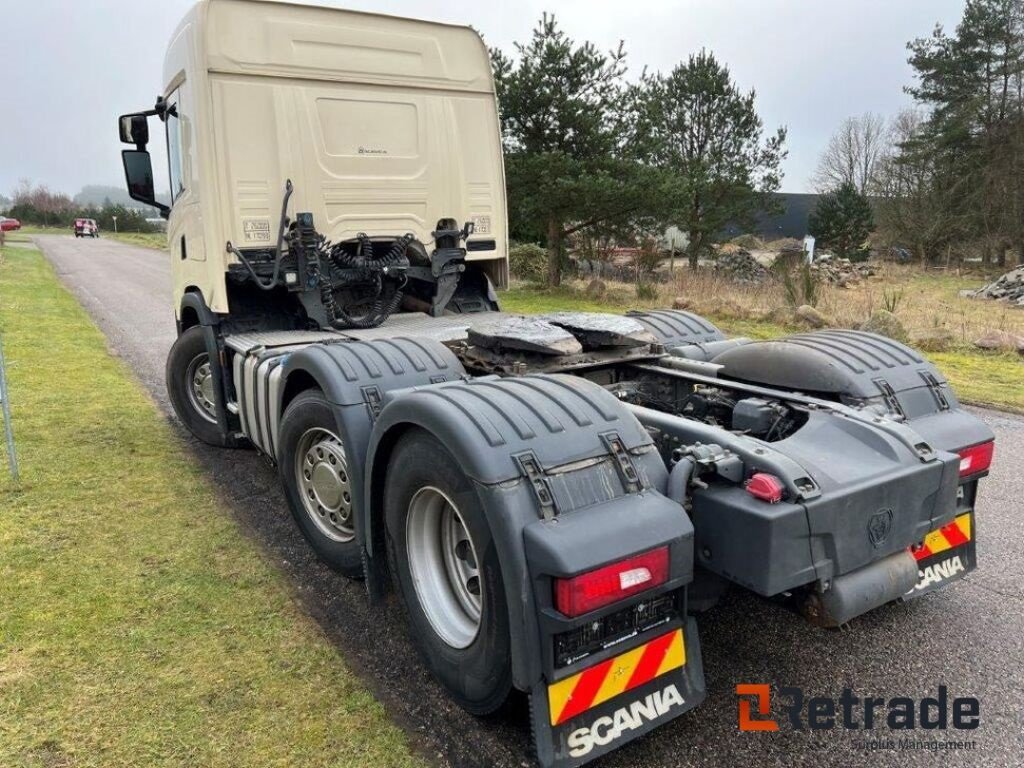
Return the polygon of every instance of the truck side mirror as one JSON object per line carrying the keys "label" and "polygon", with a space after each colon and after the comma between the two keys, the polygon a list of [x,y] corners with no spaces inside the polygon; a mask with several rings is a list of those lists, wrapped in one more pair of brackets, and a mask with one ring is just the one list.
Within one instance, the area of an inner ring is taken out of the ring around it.
{"label": "truck side mirror", "polygon": [[139,149],[143,149],[149,141],[148,121],[147,116],[141,113],[122,115],[119,119],[119,127],[120,139],[123,143],[130,144],[135,144]]}
{"label": "truck side mirror", "polygon": [[131,198],[157,208],[165,219],[170,211],[169,207],[157,201],[155,196],[153,175],[150,154],[144,150],[122,150],[122,157],[128,193]]}

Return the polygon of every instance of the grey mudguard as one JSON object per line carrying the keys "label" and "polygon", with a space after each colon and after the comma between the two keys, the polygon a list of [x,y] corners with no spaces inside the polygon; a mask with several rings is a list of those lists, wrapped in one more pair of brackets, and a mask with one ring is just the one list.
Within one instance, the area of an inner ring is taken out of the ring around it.
{"label": "grey mudguard", "polygon": [[714,324],[702,317],[690,312],[679,310],[634,310],[627,313],[629,317],[639,322],[649,330],[666,349],[671,349],[690,345],[725,341],[726,337]]}
{"label": "grey mudguard", "polygon": [[[441,343],[427,339],[397,338],[395,339],[311,344],[289,355],[284,362],[278,412],[282,415],[289,401],[300,392],[312,386],[319,388],[332,405],[338,430],[349,460],[356,469],[350,476],[353,507],[357,512],[355,524],[357,537],[361,535],[362,516],[358,512],[367,506],[363,486],[363,470],[373,425],[389,391],[456,380],[466,375],[463,366],[451,351]],[[366,574],[371,594],[375,594],[373,574]]]}
{"label": "grey mudguard", "polygon": [[[551,577],[584,571],[666,544],[672,553],[670,579],[664,586],[644,595],[680,592],[692,576],[692,526],[682,507],[663,496],[668,473],[646,430],[620,402],[600,386],[574,376],[540,375],[513,378],[485,378],[392,392],[374,428],[367,456],[368,516],[364,542],[376,558],[380,540],[373,533],[382,518],[382,498],[390,452],[403,433],[413,428],[426,430],[440,440],[474,483],[495,539],[511,615],[513,678],[517,689],[529,691],[555,674],[551,640],[555,634],[624,607],[617,605],[571,620],[552,611]],[[596,654],[585,663],[594,663],[603,656]]]}
{"label": "grey mudguard", "polygon": [[956,410],[958,402],[942,373],[916,350],[886,337],[861,331],[841,330],[826,330],[792,336],[777,340],[751,343],[726,350],[711,359],[720,366],[719,377],[812,394],[835,396],[852,405],[879,405],[889,412],[910,420],[931,414]]}

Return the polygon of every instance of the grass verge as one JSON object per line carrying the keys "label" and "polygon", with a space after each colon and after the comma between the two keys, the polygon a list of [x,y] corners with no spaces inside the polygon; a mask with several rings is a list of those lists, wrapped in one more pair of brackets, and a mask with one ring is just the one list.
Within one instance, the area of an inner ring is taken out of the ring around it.
{"label": "grass verge", "polygon": [[0,325],[6,352],[22,482],[15,488],[0,468],[0,766],[411,766],[419,763],[380,705],[356,679],[319,630],[294,604],[285,578],[268,565],[224,510],[170,428],[121,363],[108,355],[103,338],[37,252],[6,247],[0,260]]}
{"label": "grass verge", "polygon": [[107,232],[104,236],[127,244],[159,250],[167,250],[167,234],[163,232],[144,233],[130,232],[113,233]]}
{"label": "grass verge", "polygon": [[[939,366],[962,401],[978,405],[990,406],[1024,414],[1024,360],[1014,353],[986,353],[961,343],[948,351],[927,353],[929,358]],[[614,287],[600,300],[589,299],[571,286],[555,289],[519,285],[501,293],[502,308],[507,311],[528,314],[561,310],[619,312],[638,307],[669,306],[664,296],[648,302],[638,301],[626,288]],[[776,338],[799,330],[763,320],[722,316],[696,306],[695,311],[705,315],[730,335],[761,339]],[[943,283],[939,288],[947,293],[953,290]],[[998,307],[998,312],[1023,312]],[[934,284],[935,278],[925,278]]]}
{"label": "grass verge", "polygon": [[[132,245],[160,250],[165,250],[167,246],[167,234],[163,232],[142,233],[138,232],[120,232],[102,231],[100,237],[115,240]],[[27,225],[12,233],[16,236],[14,240],[9,239],[8,242],[17,245],[18,235],[24,238],[29,235],[37,234],[54,235],[73,235],[73,229],[45,226]]]}

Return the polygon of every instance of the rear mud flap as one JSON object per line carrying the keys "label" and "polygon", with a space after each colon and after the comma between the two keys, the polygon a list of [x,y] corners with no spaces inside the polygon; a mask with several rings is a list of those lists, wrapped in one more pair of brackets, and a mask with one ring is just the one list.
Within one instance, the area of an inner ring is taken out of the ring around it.
{"label": "rear mud flap", "polygon": [[[542,768],[569,768],[582,765],[627,743],[667,723],[702,702],[706,693],[696,622],[691,616],[685,624],[555,684],[539,683],[530,693],[531,727],[537,759]],[[623,691],[609,697],[608,691]]]}
{"label": "rear mud flap", "polygon": [[928,534],[923,543],[922,549],[915,553],[918,569],[918,580],[914,588],[904,595],[903,600],[907,601],[935,591],[961,578],[977,566],[974,510],[958,515],[954,521],[939,529]]}

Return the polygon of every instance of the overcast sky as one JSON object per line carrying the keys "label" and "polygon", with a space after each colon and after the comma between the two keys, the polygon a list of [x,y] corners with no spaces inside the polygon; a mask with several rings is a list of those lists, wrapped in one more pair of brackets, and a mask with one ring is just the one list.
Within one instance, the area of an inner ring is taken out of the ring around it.
{"label": "overcast sky", "polygon": [[[589,39],[607,49],[624,39],[632,68],[668,69],[703,46],[727,63],[741,88],[757,90],[757,106],[768,130],[783,124],[790,130],[783,191],[807,191],[818,156],[837,124],[845,117],[870,110],[889,116],[910,102],[901,89],[912,80],[905,45],[912,38],[929,34],[936,21],[953,28],[962,13],[963,0],[549,0],[489,2],[474,0],[321,0],[321,4],[470,24],[482,32],[488,44],[511,48],[513,41],[526,39],[543,10],[555,10],[563,27],[578,40]],[[0,5],[0,193],[9,194],[21,177],[73,194],[85,184],[123,184],[115,122],[118,114],[151,106],[159,90],[165,44],[192,0],[4,0]]]}

